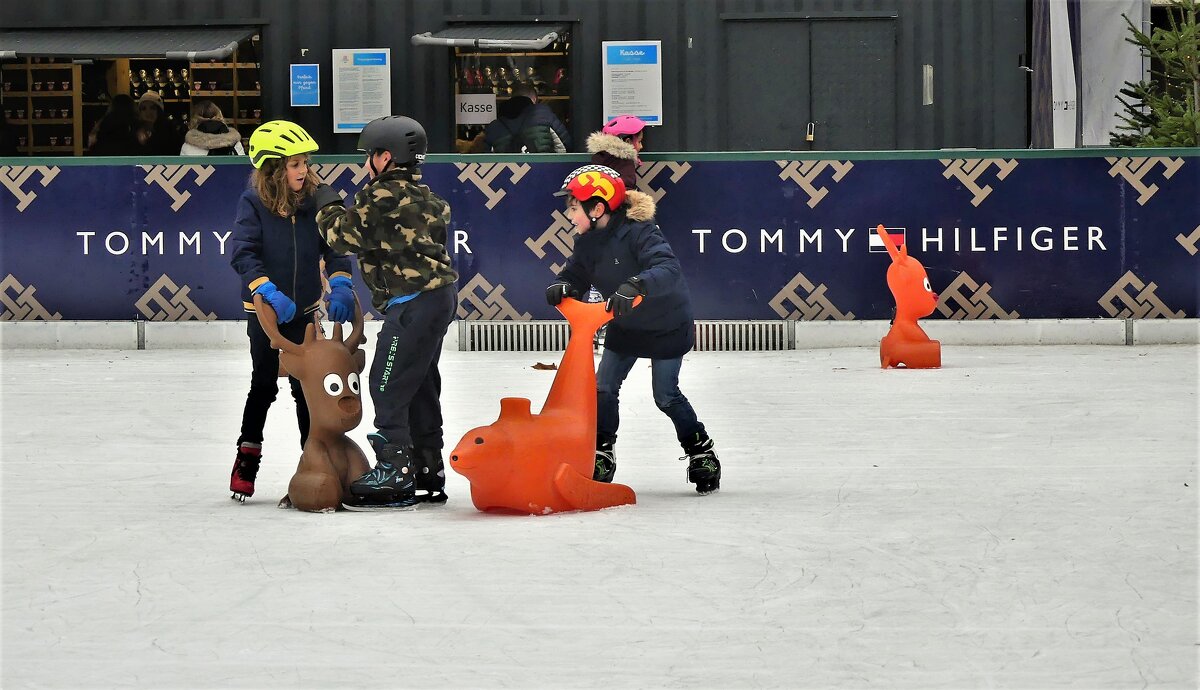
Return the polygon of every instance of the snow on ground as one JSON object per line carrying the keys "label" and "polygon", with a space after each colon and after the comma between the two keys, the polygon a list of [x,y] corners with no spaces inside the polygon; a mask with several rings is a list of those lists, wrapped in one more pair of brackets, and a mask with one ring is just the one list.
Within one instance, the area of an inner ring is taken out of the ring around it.
{"label": "snow on ground", "polygon": [[[874,349],[692,354],[684,364],[682,385],[711,431],[724,467],[723,489],[710,497],[693,494],[668,420],[652,406],[648,365],[639,365],[625,387],[617,479],[638,491],[637,506],[543,517],[485,515],[471,507],[466,480],[452,473],[447,507],[413,512],[316,515],[275,509],[300,455],[292,402],[284,387],[269,420],[257,495],[243,506],[230,501],[227,487],[250,362],[243,351],[2,351],[2,684],[4,688],[415,687],[1014,687],[1197,687],[1197,347],[946,347],[941,371],[880,371]],[[529,396],[538,410],[554,373],[529,369],[557,354],[446,352],[442,364],[449,448],[470,428],[495,420],[500,396]],[[354,434],[364,448],[371,415]]]}

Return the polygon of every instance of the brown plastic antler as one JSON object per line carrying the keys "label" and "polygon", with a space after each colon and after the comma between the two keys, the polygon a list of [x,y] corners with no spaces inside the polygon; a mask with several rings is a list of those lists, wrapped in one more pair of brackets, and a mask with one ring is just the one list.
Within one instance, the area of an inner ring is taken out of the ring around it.
{"label": "brown plastic antler", "polygon": [[370,469],[364,452],[345,434],[358,426],[362,417],[360,374],[365,367],[365,353],[358,347],[363,339],[363,313],[356,297],[353,325],[350,337],[343,341],[341,323],[335,324],[332,338],[327,339],[315,322],[307,325],[303,344],[297,344],[280,335],[275,312],[256,294],[254,301],[258,318],[273,347],[281,350],[280,361],[290,374],[300,381],[310,415],[310,429],[296,472],[290,481],[288,493],[280,502],[281,507],[291,506],[308,511],[333,511],[349,498],[349,484]]}

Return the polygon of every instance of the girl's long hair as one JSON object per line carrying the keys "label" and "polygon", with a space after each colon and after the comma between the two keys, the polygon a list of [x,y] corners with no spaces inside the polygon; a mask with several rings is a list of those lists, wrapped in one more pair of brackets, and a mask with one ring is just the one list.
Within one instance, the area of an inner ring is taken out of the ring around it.
{"label": "girl's long hair", "polygon": [[308,158],[307,153],[286,158],[270,158],[264,161],[262,166],[252,173],[251,183],[260,200],[269,211],[282,217],[290,217],[305,199],[313,195],[319,181],[313,168],[310,164],[303,186],[299,192],[292,191],[286,181],[287,162],[293,158]]}

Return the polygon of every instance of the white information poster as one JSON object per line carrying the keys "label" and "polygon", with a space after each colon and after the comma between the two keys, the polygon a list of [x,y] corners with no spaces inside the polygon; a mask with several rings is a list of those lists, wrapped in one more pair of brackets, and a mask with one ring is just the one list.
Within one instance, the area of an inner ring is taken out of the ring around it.
{"label": "white information poster", "polygon": [[602,67],[603,109],[605,121],[622,114],[635,115],[650,125],[662,125],[662,82],[661,41],[603,41],[602,46]]}
{"label": "white information poster", "polygon": [[391,114],[391,71],[390,48],[372,49],[333,49],[333,112],[335,133],[358,133],[373,119]]}

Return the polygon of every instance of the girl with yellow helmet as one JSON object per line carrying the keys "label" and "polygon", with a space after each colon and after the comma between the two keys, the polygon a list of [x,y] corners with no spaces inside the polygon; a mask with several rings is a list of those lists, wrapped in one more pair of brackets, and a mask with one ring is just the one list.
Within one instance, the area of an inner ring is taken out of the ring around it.
{"label": "girl with yellow helmet", "polygon": [[[279,119],[259,126],[250,137],[248,154],[254,169],[248,187],[238,200],[236,221],[231,244],[231,264],[240,276],[252,365],[251,384],[243,412],[238,448],[229,486],[235,500],[243,501],[252,494],[260,462],[266,412],[277,397],[278,355],[253,314],[253,294],[261,295],[278,316],[280,334],[295,342],[302,343],[306,326],[322,303],[321,263],[323,259],[330,289],[327,312],[332,321],[349,321],[354,313],[350,258],[333,252],[316,228],[314,194],[319,181],[310,166],[309,155],[319,150],[316,142],[300,125]],[[296,408],[301,447],[308,436],[309,412],[298,379],[288,377]]]}

